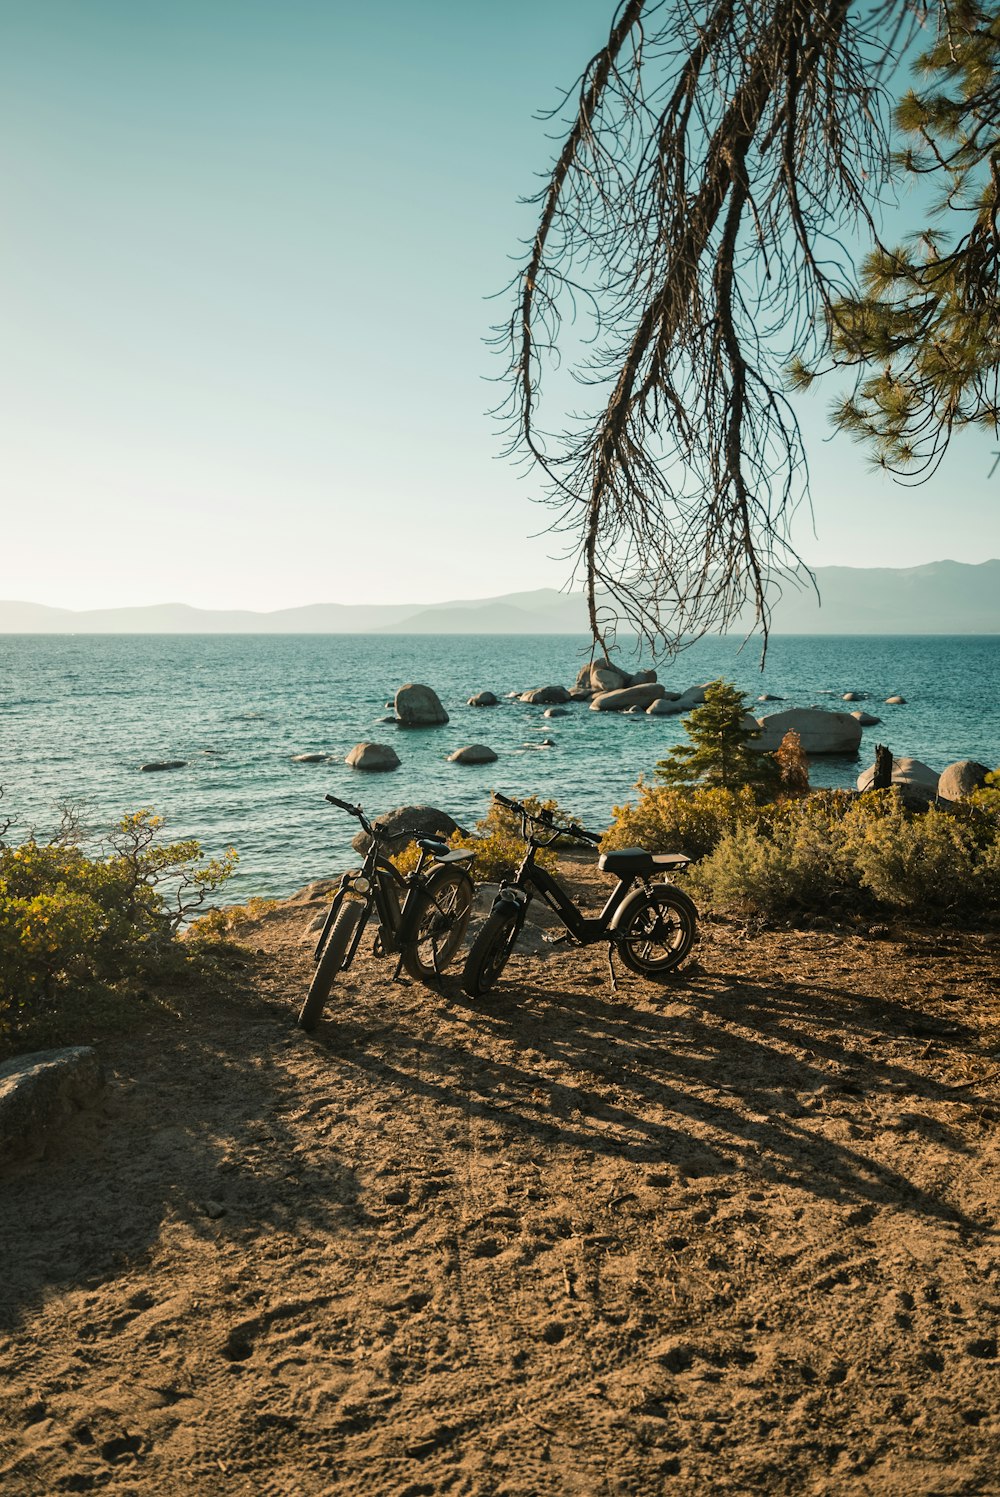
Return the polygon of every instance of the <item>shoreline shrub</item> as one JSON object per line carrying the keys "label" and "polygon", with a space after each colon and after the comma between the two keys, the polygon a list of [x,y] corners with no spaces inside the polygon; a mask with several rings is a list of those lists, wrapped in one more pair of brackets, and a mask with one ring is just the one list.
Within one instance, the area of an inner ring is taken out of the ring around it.
{"label": "shoreline shrub", "polygon": [[184,957],[177,938],[181,927],[233,871],[238,857],[231,848],[223,858],[204,861],[198,841],[159,842],[163,821],[148,808],[128,815],[112,829],[106,846],[91,856],[82,849],[78,827],[66,821],[57,840],[45,844],[31,838],[13,847],[0,843],[0,1047],[8,1049],[22,1037],[51,1028],[68,993],[124,991],[150,978],[169,955]]}
{"label": "shoreline shrub", "polygon": [[[448,841],[451,848],[471,849],[474,854],[472,873],[477,883],[499,882],[514,876],[525,854],[526,845],[521,836],[521,816],[492,800],[487,815],[476,823],[475,834],[453,833]],[[556,799],[542,800],[535,796],[522,798],[526,807],[537,815],[540,811],[551,812],[555,821],[566,823],[575,819],[561,807]],[[536,856],[537,863],[552,869],[558,861],[559,852],[554,848],[540,851]]]}

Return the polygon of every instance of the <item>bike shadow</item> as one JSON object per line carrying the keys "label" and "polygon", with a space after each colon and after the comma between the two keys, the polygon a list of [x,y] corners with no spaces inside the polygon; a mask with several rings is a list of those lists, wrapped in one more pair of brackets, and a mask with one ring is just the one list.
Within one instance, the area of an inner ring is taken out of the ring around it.
{"label": "bike shadow", "polygon": [[[743,1173],[762,1185],[787,1186],[844,1204],[885,1206],[967,1227],[975,1225],[938,1194],[925,1190],[895,1161],[880,1134],[924,1134],[949,1155],[960,1157],[968,1147],[932,1110],[954,1098],[954,1089],[915,1064],[926,1043],[928,1018],[910,1005],[826,981],[733,981],[724,974],[697,971],[679,982],[657,1006],[625,990],[565,985],[552,972],[539,979],[528,962],[511,962],[516,976],[492,1001],[470,1004],[447,982],[450,1004],[442,1017],[440,999],[416,1002],[397,1024],[373,1038],[346,1012],[337,1022],[335,1049],[376,1083],[432,1107],[438,1120],[493,1130],[497,1139],[564,1149],[669,1170],[678,1181]],[[937,1064],[946,1072],[980,1050],[975,1031],[953,1023],[941,1037]],[[970,1107],[989,1103],[970,1087],[961,1098]]]}

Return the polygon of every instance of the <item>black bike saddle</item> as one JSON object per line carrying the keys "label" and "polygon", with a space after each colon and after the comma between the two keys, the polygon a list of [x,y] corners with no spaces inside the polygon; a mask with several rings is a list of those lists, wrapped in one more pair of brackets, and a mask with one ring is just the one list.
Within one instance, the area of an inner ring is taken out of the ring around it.
{"label": "black bike saddle", "polygon": [[678,868],[686,866],[691,860],[683,854],[653,854],[641,849],[623,849],[602,854],[598,863],[599,870],[617,875],[651,873],[660,868]]}

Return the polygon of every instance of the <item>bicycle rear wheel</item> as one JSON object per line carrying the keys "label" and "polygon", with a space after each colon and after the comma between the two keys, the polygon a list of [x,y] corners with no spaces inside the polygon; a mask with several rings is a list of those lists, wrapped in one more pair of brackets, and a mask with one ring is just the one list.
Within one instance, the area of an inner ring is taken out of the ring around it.
{"label": "bicycle rear wheel", "polygon": [[657,885],[627,913],[623,926],[618,929],[618,949],[624,964],[638,974],[655,978],[666,975],[677,968],[689,953],[695,939],[697,913],[694,905],[687,895],[669,885]]}
{"label": "bicycle rear wheel", "polygon": [[416,892],[406,918],[411,935],[406,939],[401,952],[403,964],[408,974],[420,981],[428,981],[438,976],[448,965],[465,935],[475,897],[474,884],[465,869],[453,866],[440,866],[428,876],[425,887]]}
{"label": "bicycle rear wheel", "polygon": [[523,912],[517,907],[505,906],[491,914],[476,936],[465,965],[462,981],[463,990],[471,997],[480,997],[490,991],[499,979],[510,956],[523,922]]}
{"label": "bicycle rear wheel", "polygon": [[335,921],[323,951],[307,995],[298,1014],[298,1027],[308,1031],[313,1030],[321,1019],[324,1007],[335,980],[353,943],[359,924],[367,917],[367,905],[351,901],[343,905]]}

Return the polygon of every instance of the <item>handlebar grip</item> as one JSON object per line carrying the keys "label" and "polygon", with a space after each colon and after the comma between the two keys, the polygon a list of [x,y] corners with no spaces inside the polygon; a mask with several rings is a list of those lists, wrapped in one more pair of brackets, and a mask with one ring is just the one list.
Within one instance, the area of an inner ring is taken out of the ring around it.
{"label": "handlebar grip", "polygon": [[505,796],[499,792],[494,791],[493,796],[494,800],[501,805],[509,809],[519,811],[523,809],[520,803]]}
{"label": "handlebar grip", "polygon": [[325,800],[350,814],[355,816],[359,816],[359,808],[336,797],[330,794],[325,794]]}
{"label": "handlebar grip", "polygon": [[575,824],[572,824],[566,829],[575,836],[591,844],[596,845],[601,841],[601,834],[596,834],[588,831],[582,827]]}

